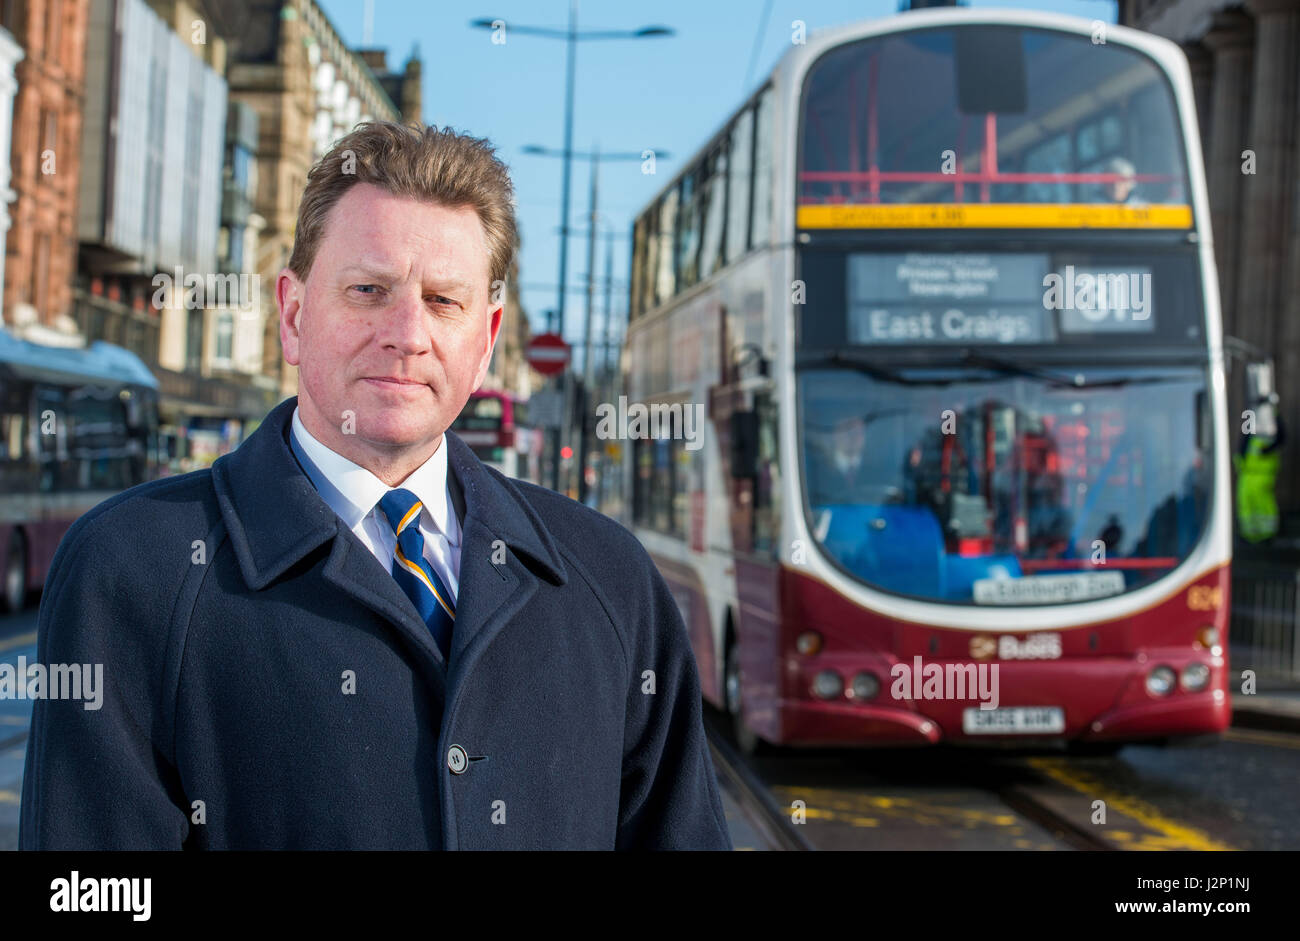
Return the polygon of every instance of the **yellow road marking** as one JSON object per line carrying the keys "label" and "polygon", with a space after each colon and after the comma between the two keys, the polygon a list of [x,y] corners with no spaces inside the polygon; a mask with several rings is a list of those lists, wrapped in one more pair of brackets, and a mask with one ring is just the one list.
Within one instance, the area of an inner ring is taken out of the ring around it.
{"label": "yellow road marking", "polygon": [[20,801],[20,795],[15,792],[6,790],[0,790],[0,803],[7,803],[18,804]]}
{"label": "yellow road marking", "polygon": [[37,632],[33,631],[26,634],[19,635],[0,642],[0,652],[17,647],[25,646],[35,642],[37,636]]}
{"label": "yellow road marking", "polygon": [[879,826],[880,817],[911,820],[918,823],[937,826],[941,825],[973,827],[981,825],[991,825],[1001,827],[1016,827],[1018,820],[1014,814],[976,810],[954,804],[948,805],[903,797],[846,793],[828,789],[808,787],[777,787],[772,791],[791,800],[803,800],[808,806],[804,812],[808,816],[847,822],[860,826]]}
{"label": "yellow road marking", "polygon": [[1247,730],[1232,728],[1223,734],[1226,740],[1294,749],[1300,749],[1300,736],[1255,729]]}
{"label": "yellow road marking", "polygon": [[[1205,832],[1190,826],[1178,823],[1163,815],[1152,805],[1138,798],[1125,795],[1108,787],[1093,776],[1068,767],[1064,759],[1048,758],[1033,758],[1029,762],[1032,767],[1056,781],[1088,797],[1105,801],[1108,809],[1133,819],[1155,833],[1139,837],[1132,848],[1151,849],[1173,849],[1211,851],[1228,851],[1233,847],[1214,839]],[[1106,837],[1123,841],[1117,835],[1120,831],[1105,830]]]}

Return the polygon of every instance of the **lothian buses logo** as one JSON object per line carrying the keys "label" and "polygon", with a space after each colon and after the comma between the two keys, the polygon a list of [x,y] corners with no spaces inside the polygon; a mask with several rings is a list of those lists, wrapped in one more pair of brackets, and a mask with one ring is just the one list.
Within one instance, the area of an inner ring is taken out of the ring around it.
{"label": "lothian buses logo", "polygon": [[970,640],[970,654],[973,659],[986,660],[995,656],[1003,660],[1034,660],[1059,659],[1062,655],[1061,636],[1056,633],[1039,633],[1030,635],[1023,640],[1011,635],[1004,635],[996,638],[986,635],[977,635]]}

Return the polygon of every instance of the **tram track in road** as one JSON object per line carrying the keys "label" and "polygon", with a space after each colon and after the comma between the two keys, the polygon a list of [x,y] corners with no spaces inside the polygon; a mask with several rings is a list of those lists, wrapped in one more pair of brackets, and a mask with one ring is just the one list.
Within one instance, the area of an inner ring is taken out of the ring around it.
{"label": "tram track in road", "polygon": [[1068,817],[1017,784],[1010,784],[995,789],[998,799],[1016,814],[1029,820],[1073,849],[1083,851],[1112,851],[1120,848]]}
{"label": "tram track in road", "polygon": [[713,762],[722,786],[739,806],[749,822],[767,843],[770,849],[789,851],[807,851],[815,849],[803,836],[773,799],[770,791],[735,748],[716,727],[714,723],[706,719],[705,726]]}

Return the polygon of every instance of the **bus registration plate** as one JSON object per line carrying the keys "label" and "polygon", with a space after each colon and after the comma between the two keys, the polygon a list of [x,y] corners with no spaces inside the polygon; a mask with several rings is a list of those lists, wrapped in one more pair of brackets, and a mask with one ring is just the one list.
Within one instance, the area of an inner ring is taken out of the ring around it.
{"label": "bus registration plate", "polygon": [[1015,707],[984,710],[976,707],[965,709],[963,713],[963,730],[965,734],[1027,734],[1063,732],[1065,727],[1064,712],[1061,707]]}

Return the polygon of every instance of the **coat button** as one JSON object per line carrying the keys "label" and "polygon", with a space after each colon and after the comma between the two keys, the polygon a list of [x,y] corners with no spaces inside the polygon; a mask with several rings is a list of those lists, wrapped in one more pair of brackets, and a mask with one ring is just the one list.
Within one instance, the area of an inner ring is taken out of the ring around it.
{"label": "coat button", "polygon": [[459,775],[466,771],[468,764],[468,759],[467,754],[464,748],[458,744],[454,744],[448,749],[447,760],[447,764],[452,773]]}

